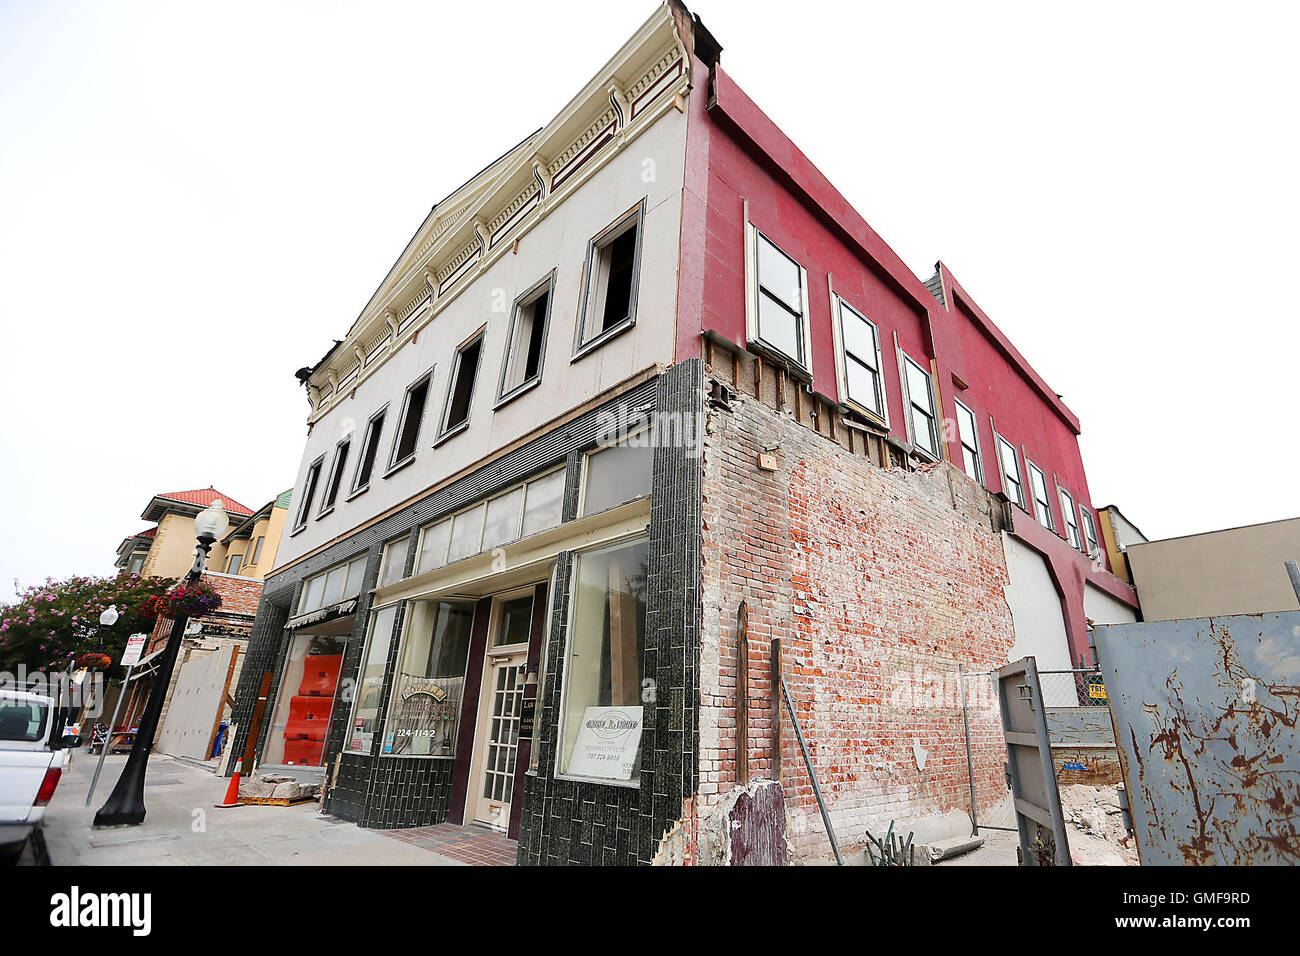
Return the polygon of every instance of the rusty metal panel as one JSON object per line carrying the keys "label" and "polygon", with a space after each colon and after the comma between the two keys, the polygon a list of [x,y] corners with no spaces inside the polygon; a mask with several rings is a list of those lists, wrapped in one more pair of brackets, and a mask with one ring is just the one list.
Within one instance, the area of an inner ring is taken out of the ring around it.
{"label": "rusty metal panel", "polygon": [[999,704],[1003,722],[1014,806],[1018,824],[1021,864],[1028,866],[1072,866],[1049,741],[1046,714],[1035,660],[1031,655],[997,670]]}
{"label": "rusty metal panel", "polygon": [[1300,611],[1101,626],[1095,628],[1096,642],[1121,752],[1142,865],[1183,864],[1259,865],[1300,863],[1300,734]]}

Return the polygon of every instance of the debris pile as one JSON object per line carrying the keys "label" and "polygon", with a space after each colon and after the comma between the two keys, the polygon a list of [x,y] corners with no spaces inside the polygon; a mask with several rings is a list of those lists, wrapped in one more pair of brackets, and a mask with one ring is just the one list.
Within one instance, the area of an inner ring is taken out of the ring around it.
{"label": "debris pile", "polygon": [[301,782],[290,776],[273,773],[267,773],[241,783],[239,794],[240,798],[291,802],[314,798],[319,795],[320,784]]}
{"label": "debris pile", "polygon": [[1138,860],[1133,839],[1125,829],[1118,792],[1116,786],[1092,786],[1079,784],[1062,787],[1059,792],[1062,811],[1066,823],[1075,829],[1069,834],[1072,860],[1077,864],[1088,865],[1138,865]]}

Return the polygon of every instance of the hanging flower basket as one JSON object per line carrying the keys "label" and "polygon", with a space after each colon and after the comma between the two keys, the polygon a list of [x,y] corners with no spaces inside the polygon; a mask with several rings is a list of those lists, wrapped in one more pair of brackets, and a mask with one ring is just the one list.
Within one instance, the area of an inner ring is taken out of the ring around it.
{"label": "hanging flower basket", "polygon": [[150,598],[141,608],[141,614],[149,620],[162,616],[173,618],[201,615],[212,612],[221,607],[223,599],[209,585],[200,584],[181,584],[165,594]]}
{"label": "hanging flower basket", "polygon": [[112,665],[112,658],[107,654],[95,652],[89,652],[81,655],[76,662],[76,667],[96,671],[107,671]]}

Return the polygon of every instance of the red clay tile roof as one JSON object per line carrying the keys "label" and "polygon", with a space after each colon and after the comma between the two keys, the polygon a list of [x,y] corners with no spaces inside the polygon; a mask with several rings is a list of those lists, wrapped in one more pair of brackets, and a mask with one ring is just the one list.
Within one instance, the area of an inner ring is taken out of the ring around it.
{"label": "red clay tile roof", "polygon": [[252,510],[210,486],[206,489],[160,493],[154,497],[167,499],[206,507],[218,498],[223,501],[225,509],[229,514],[248,516],[252,514]]}
{"label": "red clay tile roof", "polygon": [[138,533],[132,537],[152,538],[156,535],[157,527],[155,526]]}

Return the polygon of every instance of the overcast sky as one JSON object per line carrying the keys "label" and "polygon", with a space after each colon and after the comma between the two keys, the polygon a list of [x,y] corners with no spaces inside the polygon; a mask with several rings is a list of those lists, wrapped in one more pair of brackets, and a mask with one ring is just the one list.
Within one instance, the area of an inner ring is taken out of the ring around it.
{"label": "overcast sky", "polygon": [[[343,335],[434,202],[534,129],[546,124],[652,12],[652,2],[296,3],[0,2],[0,313],[5,339],[0,377],[0,599],[48,575],[110,572],[119,540],[147,526],[138,516],[153,493],[214,485],[254,509],[293,483],[305,434],[306,398],[292,375]],[[1083,421],[1083,451],[1094,504],[1115,503],[1152,538],[1300,515],[1296,371],[1300,328],[1290,287],[1300,250],[1294,98],[1300,84],[1296,5],[867,3],[704,0],[693,6],[724,46],[723,65],[923,279],[940,257]]]}

